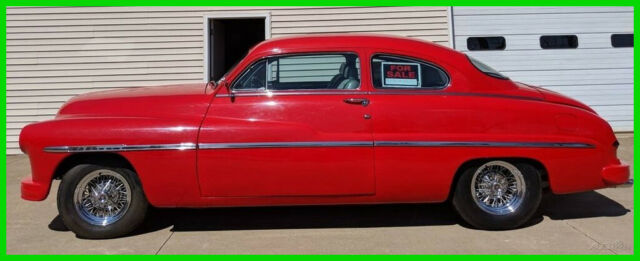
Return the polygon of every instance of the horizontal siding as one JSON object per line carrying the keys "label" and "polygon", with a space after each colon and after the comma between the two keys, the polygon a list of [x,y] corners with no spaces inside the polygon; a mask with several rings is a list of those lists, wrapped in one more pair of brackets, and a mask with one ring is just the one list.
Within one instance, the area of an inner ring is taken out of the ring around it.
{"label": "horizontal siding", "polygon": [[201,82],[203,78],[203,18],[204,14],[216,12],[271,12],[271,37],[316,33],[370,32],[412,37],[449,45],[447,7],[215,7],[176,6],[172,7],[7,7],[7,24],[7,154],[19,153],[17,141],[20,129],[28,123],[52,118],[63,103],[75,95],[93,91],[126,87]]}
{"label": "horizontal siding", "polygon": [[[544,87],[572,97],[585,103],[593,108],[610,123],[615,131],[633,131],[633,48],[612,48],[610,38],[613,33],[633,33],[633,7],[454,7],[453,11],[455,48],[480,60],[515,80]],[[506,41],[506,50],[494,51],[468,51],[465,40],[471,36],[503,36]],[[539,43],[540,35],[571,34],[578,36],[578,49],[541,49]]]}

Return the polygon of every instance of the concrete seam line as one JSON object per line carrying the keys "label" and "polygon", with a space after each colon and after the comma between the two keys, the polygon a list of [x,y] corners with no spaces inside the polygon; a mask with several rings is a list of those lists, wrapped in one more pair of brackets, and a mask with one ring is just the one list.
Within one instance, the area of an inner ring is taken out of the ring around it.
{"label": "concrete seam line", "polygon": [[159,253],[166,244],[170,239],[175,232],[173,231],[172,230],[170,234],[160,247],[155,253],[155,255],[158,255]]}
{"label": "concrete seam line", "polygon": [[563,220],[565,221],[563,222],[576,231],[582,234],[586,237],[590,239],[596,243],[600,246],[605,246],[606,249],[613,254],[617,255],[617,253],[611,249],[606,245],[602,243],[590,236],[588,234],[569,223],[569,220]]}

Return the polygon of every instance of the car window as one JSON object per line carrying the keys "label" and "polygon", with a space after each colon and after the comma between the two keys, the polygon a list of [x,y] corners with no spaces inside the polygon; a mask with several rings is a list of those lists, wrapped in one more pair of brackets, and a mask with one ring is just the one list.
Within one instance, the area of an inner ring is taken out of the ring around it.
{"label": "car window", "polygon": [[267,60],[262,60],[249,67],[239,78],[233,86],[233,89],[243,90],[260,89],[266,89],[266,68]]}
{"label": "car window", "polygon": [[467,57],[472,65],[477,69],[487,75],[495,78],[504,79],[510,79],[491,67],[474,58],[470,56],[467,56]]}
{"label": "car window", "polygon": [[417,89],[439,89],[447,86],[449,82],[449,77],[443,70],[428,62],[407,58],[388,55],[376,55],[372,57],[372,76],[374,88],[394,88]]}
{"label": "car window", "polygon": [[268,58],[256,63],[243,73],[234,85],[233,89],[255,89],[282,90],[304,90],[327,89],[358,89],[360,86],[360,64],[358,56],[354,54],[331,53],[329,54],[310,54],[292,55],[273,57]]}

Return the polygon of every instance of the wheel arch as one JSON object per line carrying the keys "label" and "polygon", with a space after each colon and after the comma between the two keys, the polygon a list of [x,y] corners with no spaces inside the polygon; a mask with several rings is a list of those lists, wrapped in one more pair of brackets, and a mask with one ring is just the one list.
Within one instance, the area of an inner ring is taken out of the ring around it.
{"label": "wheel arch", "polygon": [[449,191],[448,195],[447,200],[451,200],[454,193],[455,187],[458,181],[464,170],[475,165],[479,165],[490,161],[497,160],[502,160],[513,164],[516,163],[526,163],[530,164],[539,171],[543,189],[547,189],[549,186],[549,177],[547,169],[543,163],[537,159],[525,157],[487,157],[485,158],[476,158],[470,159],[461,164],[457,169],[453,178],[449,186]]}
{"label": "wheel arch", "polygon": [[76,153],[69,155],[62,160],[58,165],[54,171],[52,178],[55,179],[61,179],[63,175],[76,166],[80,164],[93,164],[106,166],[111,167],[125,168],[130,170],[137,174],[137,173],[134,167],[128,159],[122,155],[117,153],[101,152],[85,152],[81,153]]}

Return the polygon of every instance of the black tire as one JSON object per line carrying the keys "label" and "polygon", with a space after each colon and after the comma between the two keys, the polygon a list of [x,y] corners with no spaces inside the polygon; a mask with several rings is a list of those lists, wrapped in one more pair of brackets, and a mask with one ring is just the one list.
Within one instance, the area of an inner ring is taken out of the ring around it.
{"label": "black tire", "polygon": [[[131,232],[143,222],[149,205],[140,184],[136,174],[129,169],[103,166],[91,164],[82,164],[76,166],[67,172],[63,177],[58,190],[57,199],[58,210],[65,225],[79,237],[93,239],[101,239],[112,238],[122,236]],[[121,175],[128,184],[130,189],[131,197],[130,203],[122,216],[114,222],[105,226],[92,224],[83,218],[75,206],[74,199],[75,189],[83,178],[89,174],[98,170],[106,170],[115,172]]]}
{"label": "black tire", "polygon": [[474,199],[473,193],[471,187],[472,180],[474,175],[479,168],[485,164],[497,161],[486,161],[468,167],[462,171],[461,175],[456,183],[452,201],[454,207],[463,220],[472,226],[479,229],[494,230],[500,230],[513,229],[521,226],[531,219],[538,209],[541,199],[541,180],[539,170],[527,163],[514,161],[501,161],[510,164],[519,170],[523,178],[525,190],[523,194],[521,203],[513,212],[501,214],[491,213],[482,209]]}

